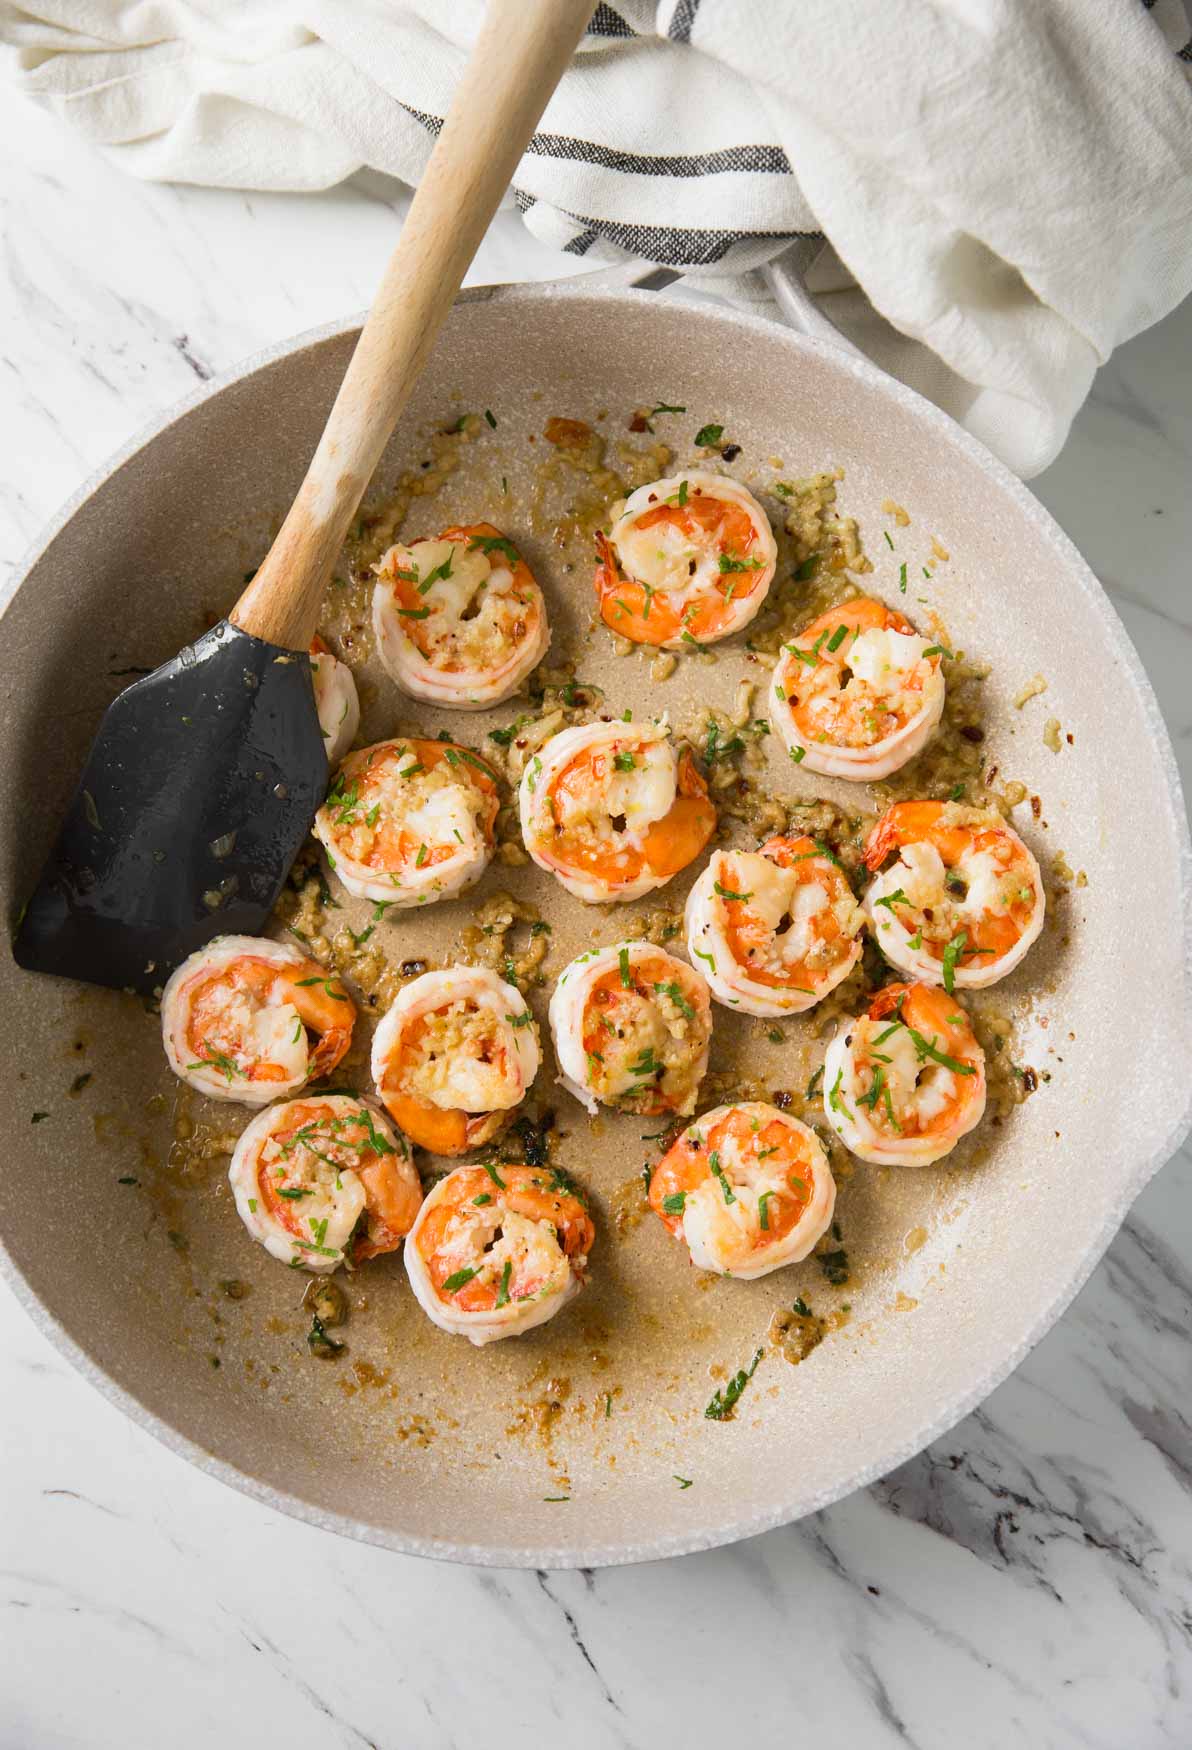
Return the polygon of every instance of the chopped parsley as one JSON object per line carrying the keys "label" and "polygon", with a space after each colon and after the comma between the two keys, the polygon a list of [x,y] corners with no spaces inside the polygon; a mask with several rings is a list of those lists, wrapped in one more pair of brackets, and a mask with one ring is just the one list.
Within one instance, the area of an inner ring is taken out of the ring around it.
{"label": "chopped parsley", "polygon": [[344,991],[332,988],[332,980],[328,977],[313,976],[296,982],[295,988],[302,988],[312,986],[321,986],[327,996],[332,999],[348,1003],[350,999]]}
{"label": "chopped parsley", "polygon": [[732,1419],[735,1407],[749,1381],[754,1375],[762,1357],[763,1351],[760,1347],[756,1350],[748,1369],[740,1369],[722,1389],[717,1389],[704,1413],[706,1419],[721,1421]]}
{"label": "chopped parsley", "polygon": [[312,1325],[307,1337],[307,1343],[312,1352],[328,1356],[342,1351],[345,1345],[329,1336],[324,1322],[316,1312],[312,1317]]}
{"label": "chopped parsley", "polygon": [[[834,1286],[841,1286],[849,1280],[848,1254],[844,1247],[838,1245],[838,1249],[817,1254],[817,1260],[824,1275],[829,1283]],[[832,1233],[839,1242],[839,1229],[834,1223]]]}
{"label": "chopped parsley", "polygon": [[632,988],[632,980],[630,971],[629,952],[628,947],[620,947],[618,954],[620,980],[622,987],[626,989]]}
{"label": "chopped parsley", "polygon": [[447,558],[439,565],[432,569],[418,587],[419,595],[425,595],[436,581],[441,580],[445,581],[453,575],[454,547]]}
{"label": "chopped parsley", "polygon": [[512,1260],[506,1259],[502,1271],[495,1307],[499,1309],[509,1303],[509,1287],[512,1270]]}
{"label": "chopped parsley", "polygon": [[662,1201],[662,1209],[664,1213],[672,1215],[682,1214],[685,1207],[686,1193],[682,1191],[665,1196]]}
{"label": "chopped parsley", "polygon": [[967,940],[967,932],[962,929],[944,946],[942,961],[942,973],[944,989],[949,994],[953,994],[955,986],[955,974],[957,966],[963,956]]}
{"label": "chopped parsley", "polygon": [[442,1285],[443,1291],[450,1294],[455,1294],[479,1273],[475,1267],[464,1267],[448,1276]]}
{"label": "chopped parsley", "polygon": [[753,897],[752,892],[739,892],[726,888],[718,881],[714,881],[714,890],[718,896],[728,901],[746,902]]}
{"label": "chopped parsley", "polygon": [[508,747],[513,741],[518,731],[523,725],[531,720],[528,714],[522,714],[510,725],[489,730],[487,737],[503,747]]}
{"label": "chopped parsley", "polygon": [[970,1076],[976,1073],[975,1066],[965,1063],[938,1050],[933,1040],[929,1041],[915,1029],[907,1026],[919,1060],[929,1059],[955,1073]]}
{"label": "chopped parsley", "polygon": [[708,423],[701,427],[697,433],[694,440],[696,447],[709,448],[714,447],[722,441],[724,427],[720,424]]}
{"label": "chopped parsley", "polygon": [[665,1069],[665,1065],[659,1062],[655,1056],[652,1047],[648,1046],[642,1050],[634,1061],[629,1067],[630,1074],[636,1078],[647,1079],[652,1079],[662,1074]]}
{"label": "chopped parsley", "polygon": [[673,981],[669,983],[656,983],[653,987],[656,993],[667,996],[678,1009],[685,1019],[694,1020],[695,1016],[695,1011],[685,997],[677,981]]}
{"label": "chopped parsley", "polygon": [[[229,1056],[209,1047],[205,1056],[187,1065],[187,1069],[197,1069],[203,1067],[213,1067],[219,1069],[230,1083],[234,1077],[243,1073]],[[318,979],[306,982],[319,982]]]}
{"label": "chopped parsley", "polygon": [[[640,410],[639,414],[643,427],[652,433],[654,429],[652,422],[655,416],[661,413],[684,413],[688,410],[685,405],[663,404],[658,404],[647,410]],[[634,429],[641,429],[635,424]]]}
{"label": "chopped parsley", "polygon": [[499,552],[508,559],[511,565],[520,563],[520,556],[517,549],[510,540],[502,536],[476,536],[469,541],[468,551],[480,551],[488,556],[495,552]]}
{"label": "chopped parsley", "polygon": [[849,629],[845,624],[838,626],[827,641],[826,650],[834,653],[841,645],[846,637]]}
{"label": "chopped parsley", "polygon": [[636,765],[635,757],[631,751],[626,750],[615,753],[613,762],[615,769],[622,772],[634,771]]}
{"label": "chopped parsley", "polygon": [[759,1226],[762,1231],[769,1231],[769,1222],[768,1203],[777,1194],[772,1191],[765,1191],[758,1197],[758,1210]]}
{"label": "chopped parsley", "polygon": [[851,1119],[852,1115],[846,1103],[840,1093],[843,1077],[843,1071],[839,1069],[834,1083],[829,1093],[829,1105],[831,1109],[838,1112],[847,1118]]}
{"label": "chopped parsley", "polygon": [[708,1161],[709,1169],[720,1185],[725,1204],[730,1205],[736,1201],[735,1194],[721,1164],[718,1151],[712,1150],[709,1154]]}

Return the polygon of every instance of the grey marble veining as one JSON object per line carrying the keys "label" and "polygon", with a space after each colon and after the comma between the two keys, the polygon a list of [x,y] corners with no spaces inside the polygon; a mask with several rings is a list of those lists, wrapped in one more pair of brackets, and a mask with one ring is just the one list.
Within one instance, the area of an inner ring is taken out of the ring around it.
{"label": "grey marble veining", "polygon": [[[576,1749],[806,1740],[826,1745],[1125,1750],[1192,1746],[1192,1158],[1187,1149],[1149,1186],[1080,1298],[1015,1375],[950,1435],[884,1480],[813,1519],[730,1549],[635,1569],[542,1575],[442,1568],[347,1543],[275,1515],[190,1469],[131,1426],[77,1378],[0,1289],[4,1309],[2,1459],[6,1506],[0,1538],[0,1744],[38,1750],[285,1743],[287,1750],[563,1741]],[[144,187],[126,182],[36,114],[11,103],[1,114],[3,240],[0,261],[0,570],[14,562],[58,504],[117,444],[200,380],[261,345],[367,303],[402,201],[377,177],[311,199]],[[1066,452],[1035,487],[1109,587],[1160,695],[1187,785],[1192,772],[1192,304],[1121,351],[1101,373]],[[486,242],[472,280],[550,276],[558,261],[504,214]]]}

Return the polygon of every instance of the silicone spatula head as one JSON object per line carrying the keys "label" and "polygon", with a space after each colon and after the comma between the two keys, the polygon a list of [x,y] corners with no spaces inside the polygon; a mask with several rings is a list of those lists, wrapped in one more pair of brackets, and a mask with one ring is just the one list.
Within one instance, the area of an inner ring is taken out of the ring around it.
{"label": "silicone spatula head", "polygon": [[326,746],[317,718],[308,655],[257,638],[224,621],[170,661],[120,694],[105,713],[55,846],[17,928],[13,954],[24,968],[147,993],[158,990],[175,965],[214,934],[261,932],[327,788]]}

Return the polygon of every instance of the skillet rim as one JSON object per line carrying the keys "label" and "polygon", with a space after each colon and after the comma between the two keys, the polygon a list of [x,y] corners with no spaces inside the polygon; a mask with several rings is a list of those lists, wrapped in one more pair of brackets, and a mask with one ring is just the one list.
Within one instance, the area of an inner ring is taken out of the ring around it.
{"label": "skillet rim", "polygon": [[[590,1545],[560,1544],[511,1547],[457,1543],[446,1537],[417,1537],[317,1507],[295,1494],[266,1483],[182,1434],[117,1382],[93,1359],[31,1287],[0,1237],[0,1271],[36,1327],[94,1389],[173,1453],[249,1498],[314,1527],[405,1554],[484,1567],[557,1569],[616,1566],[698,1552],[734,1543],[818,1512],[896,1468],[948,1432],[1011,1374],[1054,1324],[1086,1283],[1146,1183],[1177,1151],[1192,1129],[1192,1070],[1169,1078],[1174,1103],[1186,1086],[1185,1105],[1172,1113],[1161,1145],[1123,1177],[1095,1238],[1064,1279],[1023,1339],[966,1391],[908,1438],[890,1444],[847,1479],[805,1499],[651,1540]],[[932,440],[952,446],[981,468],[1023,512],[1085,597],[1138,700],[1162,773],[1168,814],[1165,837],[1174,836],[1182,894],[1184,1048],[1192,1034],[1192,842],[1174,750],[1153,689],[1116,608],[1070,538],[1021,480],[943,411],[869,361],[776,322],[728,307],[691,304],[691,319],[718,321],[771,340],[778,334],[794,351],[812,354],[886,396],[926,427]],[[33,570],[78,511],[134,457],[187,415],[228,388],[294,354],[356,333],[364,319],[361,315],[317,326],[262,350],[198,386],[141,429],[78,487],[25,552],[0,595],[0,623]],[[658,294],[629,288],[585,287],[585,274],[565,280],[467,288],[455,302],[597,301],[631,310],[655,307]]]}

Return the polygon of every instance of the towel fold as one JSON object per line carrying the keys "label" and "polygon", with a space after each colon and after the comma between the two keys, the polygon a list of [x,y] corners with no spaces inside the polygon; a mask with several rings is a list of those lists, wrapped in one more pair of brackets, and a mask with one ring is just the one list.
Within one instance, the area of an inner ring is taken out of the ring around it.
{"label": "towel fold", "polygon": [[[1181,0],[694,0],[621,0],[601,5],[518,170],[511,194],[532,233],[574,256],[661,262],[736,300],[765,300],[757,267],[803,235],[827,240],[808,282],[826,316],[882,366],[935,400],[1026,478],[1054,458],[1099,366],[1122,341],[1161,318],[1192,289],[1192,40]],[[5,0],[0,0],[0,38],[18,87],[144,179],[302,192],[328,187],[366,166],[416,184],[483,12],[479,0]]]}

